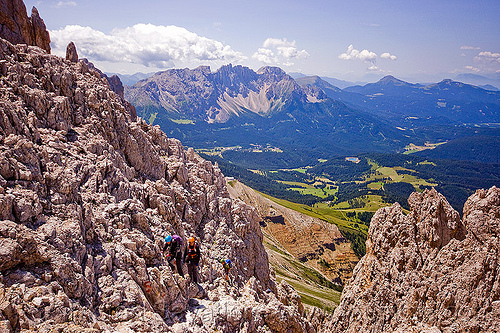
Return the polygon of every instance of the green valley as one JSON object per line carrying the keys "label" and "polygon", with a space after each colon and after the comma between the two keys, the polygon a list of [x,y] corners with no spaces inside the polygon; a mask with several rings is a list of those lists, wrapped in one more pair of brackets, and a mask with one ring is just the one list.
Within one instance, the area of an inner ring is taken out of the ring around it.
{"label": "green valley", "polygon": [[[224,150],[218,156],[201,154],[205,158],[217,163],[224,174],[239,180],[279,204],[299,212],[337,225],[346,238],[350,240],[354,251],[359,255],[363,255],[365,250],[365,241],[371,216],[379,208],[399,202],[403,209],[408,209],[407,198],[414,191],[420,192],[427,188],[434,187],[448,198],[449,201],[460,213],[467,197],[479,188],[487,188],[500,183],[500,164],[438,160],[431,160],[414,155],[373,153],[359,155],[355,157],[335,157],[321,162],[314,159],[314,164],[298,168],[266,169],[247,169],[244,162],[256,153],[247,151],[245,159],[234,159],[232,154],[225,154],[230,150]],[[246,153],[240,152],[237,156]]]}

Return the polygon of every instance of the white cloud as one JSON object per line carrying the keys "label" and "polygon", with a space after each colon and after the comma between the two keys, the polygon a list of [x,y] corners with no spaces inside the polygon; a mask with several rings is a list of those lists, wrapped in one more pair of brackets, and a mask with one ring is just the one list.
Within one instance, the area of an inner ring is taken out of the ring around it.
{"label": "white cloud", "polygon": [[[370,65],[366,70],[373,71],[377,71],[383,73],[385,71],[377,66],[377,61],[378,55],[374,52],[364,49],[362,51],[356,50],[352,44],[348,47],[346,52],[339,55],[338,58],[344,60],[360,60]],[[396,60],[397,58],[396,56],[391,54],[387,52],[385,52],[380,55],[381,58],[391,60]]]}
{"label": "white cloud", "polygon": [[392,60],[396,60],[398,58],[394,55],[389,54],[391,53],[385,52],[380,55],[381,58],[386,59]]}
{"label": "white cloud", "polygon": [[473,59],[473,66],[468,66],[466,67],[476,68],[485,73],[491,73],[495,72],[500,69],[500,53],[487,51],[482,51],[477,54]]}
{"label": "white cloud", "polygon": [[476,72],[476,73],[481,71],[481,70],[472,66],[465,66],[465,69],[470,70],[468,71]]}
{"label": "white cloud", "polygon": [[361,60],[368,62],[375,62],[377,58],[377,54],[373,52],[369,51],[365,49],[361,51],[354,49],[353,45],[351,44],[348,48],[346,53],[343,53],[338,56],[340,59],[347,60],[352,60],[356,59]]}
{"label": "white cloud", "polygon": [[479,50],[480,48],[481,47],[466,46],[461,46],[461,48],[459,49],[464,50]]}
{"label": "white cloud", "polygon": [[272,50],[264,48],[259,48],[257,52],[254,53],[253,58],[261,62],[268,63],[266,64],[276,63],[279,61],[278,60],[275,56],[274,52]]}
{"label": "white cloud", "polygon": [[475,58],[475,60],[483,61],[493,63],[500,63],[500,53],[494,53],[487,51],[485,52],[480,52]]}
{"label": "white cloud", "polygon": [[264,42],[261,48],[260,48],[253,54],[252,58],[264,63],[271,64],[273,63],[279,65],[289,66],[293,65],[292,59],[304,59],[309,57],[309,53],[305,50],[299,50],[296,45],[296,41],[289,41],[285,38],[283,39],[271,38],[267,38]]}
{"label": "white cloud", "polygon": [[74,1],[60,1],[52,7],[56,8],[69,7],[73,7],[77,6],[77,3]]}
{"label": "white cloud", "polygon": [[181,27],[173,26],[158,26],[150,24],[138,24],[122,29],[114,29],[109,35],[86,26],[70,25],[58,30],[50,31],[53,53],[64,56],[67,44],[72,40],[75,44],[80,57],[86,57],[93,61],[102,61],[141,64],[150,67],[166,68],[174,66],[174,62],[191,63],[198,63],[211,61],[238,62],[246,58],[239,52],[235,51],[229,46],[215,40],[200,36]]}

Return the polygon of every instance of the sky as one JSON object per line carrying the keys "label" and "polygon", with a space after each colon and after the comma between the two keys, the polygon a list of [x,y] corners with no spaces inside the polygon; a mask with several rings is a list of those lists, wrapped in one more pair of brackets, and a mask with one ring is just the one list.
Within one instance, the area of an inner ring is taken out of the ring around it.
{"label": "sky", "polygon": [[67,0],[24,1],[30,15],[32,6],[36,6],[50,33],[52,53],[64,56],[67,44],[71,41],[75,43],[80,58],[86,57],[104,72],[126,74],[154,72],[171,68],[194,68],[201,65],[209,65],[213,71],[228,63],[245,65],[255,70],[263,66],[279,66],[289,73],[296,72],[353,81],[374,81],[386,75],[391,75],[412,82],[434,82],[446,78],[452,78],[461,73],[500,77],[500,0],[382,0],[378,1],[296,0],[214,0],[184,0],[180,1],[162,0],[123,1],[109,0]]}

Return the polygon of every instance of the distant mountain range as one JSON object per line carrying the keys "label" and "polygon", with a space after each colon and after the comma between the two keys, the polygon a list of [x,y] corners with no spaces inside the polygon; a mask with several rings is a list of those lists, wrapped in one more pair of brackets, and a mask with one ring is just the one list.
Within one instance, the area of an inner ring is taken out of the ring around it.
{"label": "distant mountain range", "polygon": [[303,86],[320,88],[332,99],[344,102],[352,107],[358,108],[397,123],[402,127],[412,127],[420,125],[447,125],[500,123],[500,92],[485,90],[478,87],[450,80],[444,80],[438,83],[428,85],[414,84],[403,81],[391,76],[386,76],[377,82],[364,85],[348,87],[342,90],[317,77],[311,79],[304,77],[296,80]]}
{"label": "distant mountain range", "polygon": [[239,146],[246,148],[258,146],[277,148],[286,152],[279,157],[285,161],[291,158],[288,154],[294,154],[294,161],[299,160],[303,163],[311,157],[351,154],[367,151],[394,151],[408,143],[408,137],[396,127],[365,112],[348,107],[343,103],[331,99],[318,87],[303,87],[278,67],[264,67],[256,72],[246,67],[227,65],[214,72],[208,67],[199,67],[195,69],[178,69],[157,73],[151,77],[126,88],[127,99],[136,106],[138,115],[152,123],[157,124],[168,134],[182,140],[184,144],[198,148],[228,147]]}
{"label": "distant mountain range", "polygon": [[[125,89],[125,96],[136,108],[137,114],[151,123],[159,125],[168,134],[183,141],[184,145],[209,149],[217,147],[238,147],[252,151],[284,151],[282,155],[268,154],[280,160],[271,165],[282,165],[305,164],[307,159],[336,155],[347,155],[373,151],[386,152],[402,151],[407,144],[453,140],[458,138],[484,135],[485,128],[500,122],[500,93],[455,81],[447,80],[427,85],[409,83],[388,75],[375,83],[353,86],[341,89],[317,76],[303,76],[295,79],[277,67],[263,67],[256,72],[247,67],[226,65],[214,72],[204,65],[195,69],[173,69],[157,73]],[[266,156],[265,162],[269,162],[271,157],[265,154],[259,157]]]}
{"label": "distant mountain range", "polygon": [[[500,73],[492,74],[485,76],[476,74],[468,73],[462,73],[456,75],[452,80],[464,83],[474,85],[487,90],[500,91]],[[365,86],[368,82],[364,81],[360,81],[352,82],[353,81],[340,80],[336,78],[328,77],[321,76],[320,78],[325,81],[341,89],[357,85]],[[297,72],[288,73],[291,77],[295,79],[299,79],[305,77],[312,76]],[[419,81],[414,78],[407,78],[403,80],[414,82],[418,82],[424,85],[429,85],[429,83],[425,84],[424,82],[436,82],[428,80],[423,81]]]}
{"label": "distant mountain range", "polygon": [[497,91],[500,90],[500,75],[493,76],[491,77],[487,77],[475,74],[465,73],[467,74],[458,74],[455,78],[455,80],[466,83],[478,86],[485,89]]}
{"label": "distant mountain range", "polygon": [[256,73],[248,67],[227,65],[212,73],[209,67],[201,66],[193,70],[185,69],[174,69],[163,72],[157,73],[148,79],[137,83],[127,91],[127,96],[140,110],[163,110],[175,117],[206,121],[210,123],[223,123],[234,117],[241,117],[257,115],[268,117],[289,108],[291,104],[303,104],[307,102],[308,97],[303,89],[289,76],[282,69],[275,67],[263,67]]}
{"label": "distant mountain range", "polygon": [[[339,88],[342,89],[352,86],[357,85],[363,85],[368,83],[366,82],[362,82],[358,81],[354,82],[328,77],[319,77],[323,80],[334,86]],[[301,73],[293,72],[292,73],[288,73],[291,77],[297,80],[298,79],[306,77],[311,77],[310,75],[306,75]]]}
{"label": "distant mountain range", "polygon": [[134,74],[127,74],[109,73],[105,73],[109,76],[117,75],[119,77],[123,84],[129,86],[133,85],[139,81],[148,78],[154,74],[155,73],[144,73],[138,72]]}

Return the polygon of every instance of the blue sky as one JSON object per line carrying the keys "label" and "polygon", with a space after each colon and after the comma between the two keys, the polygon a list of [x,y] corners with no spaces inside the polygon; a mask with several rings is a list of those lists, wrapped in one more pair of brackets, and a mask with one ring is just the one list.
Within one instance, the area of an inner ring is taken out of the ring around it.
{"label": "blue sky", "polygon": [[196,67],[200,65],[210,65],[213,71],[225,63],[241,64],[256,69],[265,65],[279,66],[288,72],[299,72],[350,80],[374,80],[387,74],[413,81],[435,81],[445,78],[453,78],[459,73],[472,73],[482,75],[500,75],[500,0],[375,1],[295,0],[212,1],[202,0],[164,1],[151,0],[135,1],[95,0],[25,1],[29,14],[33,5],[37,7],[51,34],[53,53],[63,54],[70,39],[75,42],[80,56],[88,58],[104,71],[124,73],[149,72],[170,68]]}

